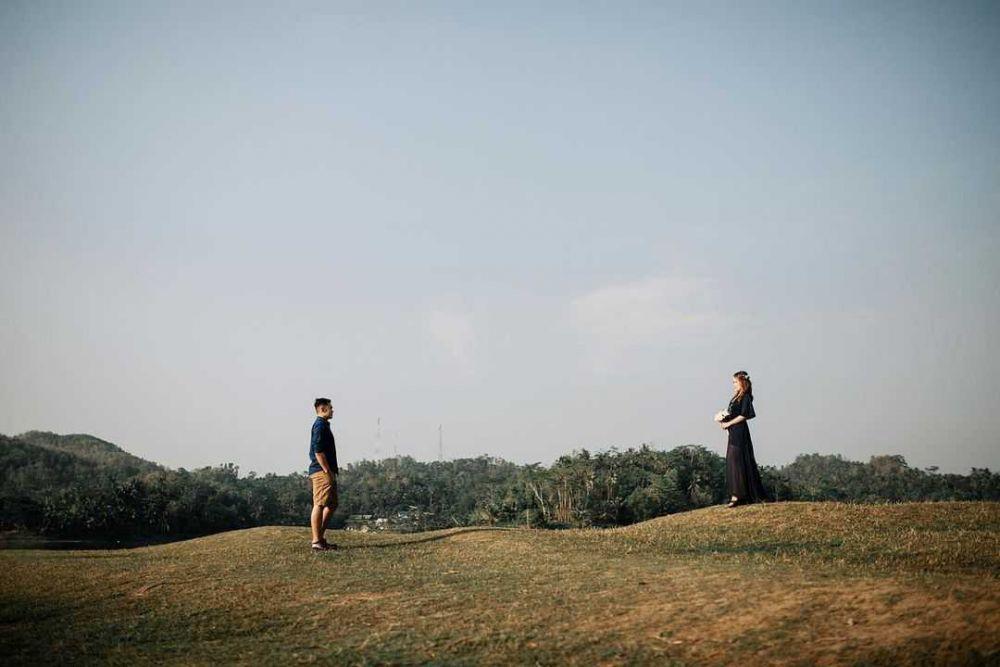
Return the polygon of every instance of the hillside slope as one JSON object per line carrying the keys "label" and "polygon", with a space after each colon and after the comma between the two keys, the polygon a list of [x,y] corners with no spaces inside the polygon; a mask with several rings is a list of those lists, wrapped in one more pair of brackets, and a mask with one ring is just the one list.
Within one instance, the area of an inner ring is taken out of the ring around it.
{"label": "hillside slope", "polygon": [[13,437],[23,442],[54,451],[63,452],[94,463],[102,467],[112,469],[125,477],[163,469],[161,465],[143,459],[128,452],[114,444],[87,434],[72,434],[64,435],[43,431],[29,431]]}
{"label": "hillside slope", "polygon": [[715,507],[611,530],[456,529],[412,535],[334,533],[342,550],[318,554],[308,552],[308,528],[257,527],[164,545],[112,552],[0,552],[1,644],[9,663],[68,660],[126,663],[289,662],[499,664],[739,664],[930,663],[975,664],[1000,660],[1000,507],[995,503],[937,503],[870,506],[789,502],[731,510]]}

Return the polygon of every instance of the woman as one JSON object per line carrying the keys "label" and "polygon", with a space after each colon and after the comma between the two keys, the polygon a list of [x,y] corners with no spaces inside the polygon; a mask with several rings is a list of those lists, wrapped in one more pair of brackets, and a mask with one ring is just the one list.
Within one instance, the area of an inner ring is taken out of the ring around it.
{"label": "woman", "polygon": [[726,417],[720,422],[722,428],[728,430],[728,441],[726,471],[727,485],[731,498],[728,508],[772,499],[763,485],[754,455],[752,443],[747,421],[755,416],[753,405],[752,384],[746,371],[738,371],[733,377],[734,395],[729,404]]}

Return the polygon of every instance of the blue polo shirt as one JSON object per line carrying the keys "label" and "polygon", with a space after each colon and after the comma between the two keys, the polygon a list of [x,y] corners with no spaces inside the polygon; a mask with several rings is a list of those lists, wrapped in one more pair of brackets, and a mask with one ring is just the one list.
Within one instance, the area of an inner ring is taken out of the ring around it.
{"label": "blue polo shirt", "polygon": [[323,470],[316,457],[316,452],[323,452],[326,456],[328,464],[334,473],[339,473],[335,447],[335,442],[329,422],[321,417],[317,417],[312,426],[310,447],[309,454],[311,463],[308,470],[310,475]]}

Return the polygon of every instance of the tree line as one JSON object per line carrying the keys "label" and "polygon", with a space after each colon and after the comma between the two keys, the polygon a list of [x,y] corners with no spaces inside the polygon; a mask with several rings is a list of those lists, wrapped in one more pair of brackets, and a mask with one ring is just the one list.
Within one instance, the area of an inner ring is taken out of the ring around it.
{"label": "tree line", "polygon": [[[351,515],[391,516],[416,509],[424,529],[464,525],[524,525],[549,528],[618,526],[726,501],[724,458],[700,445],[687,445],[664,451],[645,446],[592,453],[584,449],[559,457],[552,465],[518,464],[488,456],[425,463],[406,456],[343,465],[339,478],[340,504],[332,520],[340,528]],[[233,463],[193,470],[173,470],[141,459],[92,436],[60,436],[40,431],[14,437],[0,436],[0,527],[70,537],[187,536],[262,525],[307,525],[311,493],[307,474],[241,474]],[[974,467],[968,475],[946,474],[910,467],[902,456],[874,456],[865,464],[836,455],[802,454],[785,467],[761,467],[764,483],[777,500],[845,501],[858,502],[938,500],[1000,500],[1000,474]]]}

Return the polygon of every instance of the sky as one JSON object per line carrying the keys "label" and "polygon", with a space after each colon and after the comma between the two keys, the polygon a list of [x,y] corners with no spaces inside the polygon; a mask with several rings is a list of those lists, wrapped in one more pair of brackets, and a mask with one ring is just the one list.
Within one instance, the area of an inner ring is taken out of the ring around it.
{"label": "sky", "polygon": [[711,418],[731,397],[733,372],[750,372],[757,416],[750,425],[758,463],[778,466],[813,451],[866,461],[875,454],[902,454],[911,465],[953,472],[1000,467],[1000,431],[996,423],[1000,287],[1000,8],[993,2],[315,3],[62,3],[0,2],[0,432],[90,433],[163,465],[190,468],[230,462],[259,473],[305,471],[315,396],[331,397],[340,463],[407,454],[423,461],[444,458],[486,455],[545,464],[572,450],[701,444],[724,456],[727,435]]}

